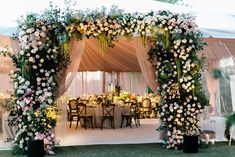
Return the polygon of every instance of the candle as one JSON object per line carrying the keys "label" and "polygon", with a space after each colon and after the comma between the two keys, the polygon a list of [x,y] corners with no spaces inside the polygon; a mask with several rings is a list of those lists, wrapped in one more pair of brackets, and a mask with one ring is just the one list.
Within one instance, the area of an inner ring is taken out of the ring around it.
{"label": "candle", "polygon": [[211,144],[214,145],[215,145],[215,139],[211,139]]}
{"label": "candle", "polygon": [[209,134],[205,134],[205,144],[208,144],[209,138]]}

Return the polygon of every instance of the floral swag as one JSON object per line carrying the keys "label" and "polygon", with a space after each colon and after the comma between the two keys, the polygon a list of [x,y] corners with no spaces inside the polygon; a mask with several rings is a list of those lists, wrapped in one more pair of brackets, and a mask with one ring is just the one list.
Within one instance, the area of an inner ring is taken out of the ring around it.
{"label": "floral swag", "polygon": [[[152,12],[146,14],[136,13],[132,14],[126,13],[122,10],[112,7],[107,15],[106,9],[81,12],[83,11],[75,11],[67,8],[63,13],[57,7],[53,7],[49,10],[47,10],[41,15],[31,14],[20,20],[18,28],[19,31],[18,38],[21,50],[16,56],[7,51],[1,51],[2,54],[9,55],[12,59],[16,68],[12,73],[12,77],[14,86],[14,95],[16,98],[14,109],[10,112],[10,123],[19,127],[13,142],[13,148],[19,155],[19,152],[25,153],[27,150],[27,140],[43,139],[45,144],[52,146],[55,144],[55,139],[54,130],[58,116],[58,111],[56,101],[58,94],[58,89],[61,73],[66,68],[69,63],[68,49],[70,39],[74,38],[78,40],[91,37],[97,38],[103,51],[109,46],[114,46],[112,42],[121,36],[125,36],[129,39],[136,35],[140,35],[144,46],[148,37],[151,41],[152,48],[149,53],[151,63],[156,69],[156,73],[160,86],[159,90],[161,97],[161,103],[159,109],[165,130],[167,134],[166,143],[167,148],[177,148],[181,145],[184,134],[195,135],[199,134],[198,119],[198,115],[207,104],[200,81],[201,74],[204,64],[203,59],[196,53],[203,48],[202,34],[199,31],[192,16],[185,14],[177,14],[166,11]],[[157,58],[158,62],[154,62]]]}

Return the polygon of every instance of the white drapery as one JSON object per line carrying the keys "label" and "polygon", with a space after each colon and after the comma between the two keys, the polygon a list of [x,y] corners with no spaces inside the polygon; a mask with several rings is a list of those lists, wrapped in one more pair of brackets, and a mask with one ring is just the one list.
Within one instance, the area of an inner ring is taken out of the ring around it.
{"label": "white drapery", "polygon": [[144,78],[143,74],[140,72],[121,72],[120,75],[120,85],[123,90],[128,91],[131,93],[133,93],[137,95],[145,95],[143,94],[147,93],[147,85]]}
{"label": "white drapery", "polygon": [[211,106],[213,110],[211,113],[211,114],[215,114],[216,112],[216,108],[217,102],[216,100],[218,96],[218,88],[219,80],[217,79],[212,78],[212,71],[217,68],[219,67],[219,61],[217,60],[212,60],[208,61],[209,65],[209,69],[206,71],[205,72],[206,81],[209,94],[210,94],[209,97],[209,103]]}
{"label": "white drapery", "polygon": [[[9,94],[10,90],[11,92],[13,88],[12,82],[9,75],[11,70],[13,70],[13,64],[11,60],[11,58],[7,57],[9,56],[5,57],[0,55],[0,89],[0,93]],[[17,54],[19,51],[20,50],[18,41],[14,40],[11,38],[7,36],[4,36],[0,35],[0,49],[7,48],[14,54]]]}
{"label": "white drapery", "polygon": [[[0,49],[7,48],[14,54],[17,54],[19,51],[20,50],[18,41],[12,39],[11,37],[5,36],[0,35]],[[13,64],[11,60],[11,58],[7,57],[9,56],[5,57],[0,55],[0,63],[1,61],[0,68],[0,73],[10,73],[10,72],[13,68]]]}
{"label": "white drapery", "polygon": [[[67,95],[74,98],[79,96],[85,98],[89,95],[94,94],[102,94],[103,92],[103,72],[99,71],[100,72],[77,72],[68,90]],[[145,80],[141,72],[128,72],[112,73],[106,72],[105,75],[105,87],[106,87],[104,92],[108,92],[110,87],[109,86],[110,84],[114,86],[118,81],[122,90],[127,91],[131,93],[133,93],[137,95],[144,95],[147,91],[147,84],[146,86]],[[117,75],[119,75],[119,80],[117,80]]]}
{"label": "white drapery", "polygon": [[155,70],[153,68],[151,64],[148,60],[148,53],[150,48],[149,44],[147,44],[144,46],[140,38],[134,38],[133,43],[133,44],[135,47],[136,54],[138,61],[140,67],[143,75],[145,79],[145,81],[150,88],[155,92],[157,91],[157,82],[155,74]]}
{"label": "white drapery", "polygon": [[75,41],[77,40],[72,39],[70,45],[69,55],[71,60],[71,62],[67,68],[68,69],[64,69],[61,76],[62,76],[61,80],[59,82],[59,96],[62,96],[66,91],[70,85],[75,75],[75,73],[77,70],[81,62],[84,51],[85,45],[85,40]]}

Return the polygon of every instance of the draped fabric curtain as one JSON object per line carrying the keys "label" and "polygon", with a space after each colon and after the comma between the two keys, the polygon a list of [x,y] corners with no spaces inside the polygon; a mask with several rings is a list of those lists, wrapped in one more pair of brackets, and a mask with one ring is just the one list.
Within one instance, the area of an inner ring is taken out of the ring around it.
{"label": "draped fabric curtain", "polygon": [[67,129],[68,128],[63,126],[67,125],[67,123],[66,118],[67,120],[66,114],[67,116],[67,106],[66,104],[67,98],[63,95],[66,91],[70,85],[74,78],[81,61],[85,46],[85,40],[76,41],[75,39],[72,39],[70,43],[70,47],[69,54],[71,62],[67,68],[68,69],[64,69],[61,73],[62,78],[60,80],[58,84],[59,85],[58,90],[58,95],[57,104],[59,109],[61,113],[61,117],[60,115],[57,125],[57,126],[55,129],[56,134],[58,138],[58,140],[63,140],[63,139],[66,135]]}
{"label": "draped fabric curtain", "polygon": [[[99,71],[100,72],[77,72],[68,90],[67,96],[75,98],[78,97],[87,98],[88,95],[97,94],[101,94],[104,92],[102,91],[103,85],[103,72]],[[122,90],[139,95],[144,95],[147,91],[147,86],[145,82],[144,78],[141,72],[120,72],[119,75],[119,86],[120,84]],[[108,92],[110,87],[109,85],[111,84],[114,86],[117,80],[117,75],[107,72],[105,74],[105,92]]]}
{"label": "draped fabric curtain", "polygon": [[122,89],[122,90],[127,91],[128,91],[137,95],[145,95],[143,94],[147,93],[147,85],[144,78],[142,73],[140,72],[121,72],[120,75],[120,81],[119,83]]}
{"label": "draped fabric curtain", "polygon": [[71,39],[69,54],[71,62],[67,68],[66,70],[65,68],[63,72],[62,70],[62,77],[59,82],[59,89],[58,93],[59,97],[63,95],[66,91],[70,85],[77,71],[79,66],[84,52],[85,46],[85,40],[76,41],[75,39]]}
{"label": "draped fabric curtain", "polygon": [[147,43],[146,46],[143,45],[141,41],[141,39],[140,37],[136,38],[138,37],[134,38],[133,43],[135,48],[136,54],[139,64],[140,67],[143,74],[145,80],[148,86],[155,92],[157,91],[157,83],[156,78],[155,71],[151,64],[148,60],[148,54],[150,47]]}
{"label": "draped fabric curtain", "polygon": [[[19,42],[15,40],[14,41],[11,37],[5,36],[0,35],[0,49],[8,48],[13,54],[17,54],[18,53],[20,49],[19,46]],[[2,56],[0,54],[0,63],[1,61],[0,68],[0,73],[10,73],[11,70],[13,70],[13,64],[11,60],[11,58]]]}
{"label": "draped fabric curtain", "polygon": [[[8,95],[11,90],[12,92],[13,86],[9,75],[11,70],[13,70],[13,64],[11,58],[2,56],[0,54],[0,88],[0,92]],[[14,41],[11,37],[5,36],[0,35],[0,49],[3,49],[7,47],[13,54],[17,54],[18,53],[20,49],[19,46],[19,42],[15,40]]]}
{"label": "draped fabric curtain", "polygon": [[81,97],[85,99],[86,99],[88,95],[95,94],[102,94],[102,82],[103,76],[102,72],[77,72],[75,75],[74,79],[71,84],[68,90],[70,92],[68,93],[71,97],[75,98],[77,97]]}
{"label": "draped fabric curtain", "polygon": [[213,70],[219,67],[219,60],[208,60],[209,65],[209,69],[206,71],[205,72],[206,81],[209,94],[209,103],[213,109],[213,111],[209,114],[213,114],[212,115],[216,113],[217,98],[218,94],[218,90],[219,80],[217,79],[212,78],[212,74],[211,76]]}

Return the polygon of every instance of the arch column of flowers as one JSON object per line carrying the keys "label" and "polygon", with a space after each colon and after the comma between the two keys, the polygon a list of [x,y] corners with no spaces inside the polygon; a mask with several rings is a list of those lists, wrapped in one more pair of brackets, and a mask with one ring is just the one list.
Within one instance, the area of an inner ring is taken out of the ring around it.
{"label": "arch column of flowers", "polygon": [[[132,14],[123,12],[123,10],[113,7],[108,14],[105,10],[85,12],[79,11],[70,12],[68,9],[65,14],[61,14],[59,10],[55,8],[50,10],[41,15],[30,14],[26,18],[19,22],[19,37],[21,51],[16,56],[9,54],[12,58],[16,68],[12,75],[14,86],[15,106],[10,115],[10,121],[19,127],[13,143],[14,149],[25,153],[27,150],[27,140],[42,139],[51,145],[55,144],[53,130],[56,125],[58,114],[57,106],[55,102],[58,92],[58,83],[60,76],[60,71],[68,66],[69,60],[67,52],[70,38],[74,38],[80,40],[84,38],[95,37],[100,41],[101,49],[105,52],[107,46],[115,46],[112,42],[122,36],[126,36],[129,40],[136,34],[140,35],[144,45],[150,33],[153,38],[152,47],[149,53],[151,62],[156,69],[160,86],[159,91],[161,98],[161,102],[159,109],[165,130],[167,134],[167,148],[177,148],[182,144],[182,134],[198,134],[199,129],[198,124],[198,115],[206,104],[205,97],[200,82],[200,73],[203,66],[203,61],[198,56],[197,51],[203,48],[202,36],[190,15],[176,14],[165,11],[161,11],[156,13],[152,12],[146,14],[136,13]],[[156,56],[158,63],[154,62]]]}

